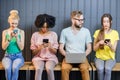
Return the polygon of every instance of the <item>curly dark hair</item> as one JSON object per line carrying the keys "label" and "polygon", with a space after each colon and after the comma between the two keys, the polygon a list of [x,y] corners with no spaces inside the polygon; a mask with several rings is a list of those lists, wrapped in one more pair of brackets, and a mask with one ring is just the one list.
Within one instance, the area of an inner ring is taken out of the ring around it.
{"label": "curly dark hair", "polygon": [[46,21],[47,25],[48,28],[53,28],[55,24],[55,17],[47,14],[41,14],[37,16],[35,22],[35,26],[38,28],[44,27],[43,26]]}

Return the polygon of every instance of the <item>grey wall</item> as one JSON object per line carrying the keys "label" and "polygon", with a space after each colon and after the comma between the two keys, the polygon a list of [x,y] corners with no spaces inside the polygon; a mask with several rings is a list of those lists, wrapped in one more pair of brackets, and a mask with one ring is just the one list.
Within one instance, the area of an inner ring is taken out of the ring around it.
{"label": "grey wall", "polygon": [[[26,35],[25,42],[25,47],[23,53],[24,57],[26,61],[30,61],[32,57],[32,56],[29,46],[30,48],[30,40],[32,33],[36,31],[37,30],[34,25],[34,21],[37,15],[43,13],[47,13],[56,17],[56,25],[52,30],[56,32],[57,32],[58,36],[60,36],[60,33],[62,29],[66,27],[71,25],[70,18],[70,12],[74,10],[82,10],[82,11],[84,14],[85,18],[85,22],[84,26],[88,28],[89,28],[90,32],[91,32],[91,36],[92,36],[95,30],[99,28],[100,28],[100,19],[104,12],[105,13],[111,13],[111,14],[113,18],[113,23],[112,28],[118,30],[120,34],[120,8],[120,0],[0,0],[0,37],[0,60],[1,60],[4,54],[4,53],[1,48],[1,34],[3,30],[9,27],[9,25],[7,22],[8,17],[9,15],[9,11],[12,9],[16,9],[19,11],[20,19],[20,28],[24,30]],[[117,61],[120,61],[120,53],[119,51],[120,47],[120,43],[119,41],[118,46],[116,53],[117,53],[116,55]],[[93,51],[89,57],[93,62],[94,57],[94,53]],[[62,58],[58,55],[60,59]]]}

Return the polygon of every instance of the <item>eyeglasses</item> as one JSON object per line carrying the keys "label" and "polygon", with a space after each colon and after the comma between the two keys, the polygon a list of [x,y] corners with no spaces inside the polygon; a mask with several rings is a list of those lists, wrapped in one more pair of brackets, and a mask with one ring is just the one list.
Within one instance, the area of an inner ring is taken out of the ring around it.
{"label": "eyeglasses", "polygon": [[10,23],[13,25],[18,25],[18,23]]}
{"label": "eyeglasses", "polygon": [[85,20],[85,18],[81,19],[73,18],[74,20],[83,21]]}

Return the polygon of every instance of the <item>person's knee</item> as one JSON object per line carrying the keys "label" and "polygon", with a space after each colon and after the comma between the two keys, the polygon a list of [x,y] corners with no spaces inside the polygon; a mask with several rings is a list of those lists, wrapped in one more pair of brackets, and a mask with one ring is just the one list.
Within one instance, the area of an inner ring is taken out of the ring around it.
{"label": "person's knee", "polygon": [[12,69],[14,71],[18,71],[19,69],[19,67],[17,66],[13,66]]}
{"label": "person's knee", "polygon": [[12,68],[15,72],[15,70],[19,70],[22,65],[24,65],[24,63],[22,63],[18,62],[19,63],[15,62],[17,63],[14,63]]}
{"label": "person's knee", "polygon": [[70,70],[71,68],[66,66],[62,66],[62,68],[61,69],[65,71],[66,70]]}
{"label": "person's knee", "polygon": [[46,71],[49,72],[53,72],[53,69],[51,68],[46,68]]}
{"label": "person's knee", "polygon": [[109,68],[105,68],[105,72],[107,73],[111,73],[112,69],[108,67]]}
{"label": "person's knee", "polygon": [[8,58],[3,58],[2,62],[2,66],[3,65],[5,69],[7,69],[11,68],[11,64],[12,64],[10,59]]}
{"label": "person's knee", "polygon": [[46,66],[46,71],[48,72],[52,72],[54,68],[55,67]]}
{"label": "person's knee", "polygon": [[11,68],[5,67],[5,71],[9,72],[7,73],[11,72]]}
{"label": "person's knee", "polygon": [[83,71],[85,71],[89,69],[89,67],[84,65],[82,65],[81,67],[80,65],[80,70]]}
{"label": "person's knee", "polygon": [[35,69],[37,74],[42,74],[42,71],[44,70],[40,69]]}
{"label": "person's knee", "polygon": [[97,70],[100,74],[101,73],[104,71],[104,68],[102,68],[98,67]]}
{"label": "person's knee", "polygon": [[5,70],[7,70],[11,69],[11,66],[9,65],[4,65]]}

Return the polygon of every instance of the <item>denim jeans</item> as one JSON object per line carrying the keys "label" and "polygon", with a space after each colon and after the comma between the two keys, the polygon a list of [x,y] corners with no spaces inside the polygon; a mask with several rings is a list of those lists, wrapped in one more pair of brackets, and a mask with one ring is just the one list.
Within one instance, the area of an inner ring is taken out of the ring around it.
{"label": "denim jeans", "polygon": [[2,65],[4,66],[5,70],[5,72],[6,80],[18,80],[19,69],[24,65],[24,59],[21,52],[20,52],[16,54],[5,54],[3,59],[2,60]]}
{"label": "denim jeans", "polygon": [[111,71],[114,66],[116,62],[116,60],[111,60],[113,59],[107,60],[103,60],[96,58],[95,61],[95,65],[97,70],[98,76],[98,80],[111,80]]}

